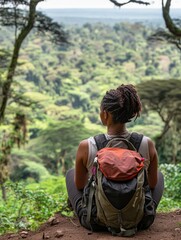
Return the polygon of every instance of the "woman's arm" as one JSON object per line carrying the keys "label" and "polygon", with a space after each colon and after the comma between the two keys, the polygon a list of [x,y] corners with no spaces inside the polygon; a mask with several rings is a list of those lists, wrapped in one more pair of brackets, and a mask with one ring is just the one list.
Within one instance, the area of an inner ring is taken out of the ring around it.
{"label": "woman's arm", "polygon": [[88,171],[86,167],[88,156],[88,142],[87,140],[83,140],[79,145],[76,156],[75,173],[75,184],[78,190],[82,190],[86,184],[88,179]]}
{"label": "woman's arm", "polygon": [[158,158],[157,151],[153,142],[149,139],[148,142],[149,151],[150,159],[150,164],[148,168],[148,181],[150,188],[154,188],[155,187],[157,183],[158,173]]}

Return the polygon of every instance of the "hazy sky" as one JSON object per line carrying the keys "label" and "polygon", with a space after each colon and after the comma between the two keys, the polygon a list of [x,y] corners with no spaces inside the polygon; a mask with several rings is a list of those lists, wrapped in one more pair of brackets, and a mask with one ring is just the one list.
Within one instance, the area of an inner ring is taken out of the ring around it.
{"label": "hazy sky", "polygon": [[[114,5],[108,0],[45,0],[45,2],[41,3],[38,4],[38,7],[41,8],[114,8]],[[147,6],[147,8],[151,8],[160,7],[161,5],[161,0],[146,0],[151,3],[153,3],[149,6]],[[171,8],[181,8],[181,0],[172,0]],[[130,7],[145,7],[145,5],[135,4],[129,4],[125,6],[125,8]]]}

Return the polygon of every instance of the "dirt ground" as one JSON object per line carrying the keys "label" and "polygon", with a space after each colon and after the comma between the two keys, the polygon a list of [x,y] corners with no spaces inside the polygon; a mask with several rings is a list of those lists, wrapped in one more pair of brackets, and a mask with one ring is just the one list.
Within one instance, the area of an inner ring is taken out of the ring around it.
{"label": "dirt ground", "polygon": [[[110,233],[106,232],[93,233],[81,227],[77,219],[78,218],[70,218],[64,217],[59,214],[57,214],[51,218],[36,231],[35,232],[29,231],[20,231],[19,233],[0,236],[0,240],[18,240],[22,239],[31,240],[38,240],[47,239],[54,240],[52,239],[73,240],[114,240],[118,238],[110,235]],[[135,240],[145,240],[149,239],[160,240],[181,240],[181,209],[174,212],[166,213],[158,213],[155,220],[154,224],[149,229],[145,231],[139,232],[132,238]]]}

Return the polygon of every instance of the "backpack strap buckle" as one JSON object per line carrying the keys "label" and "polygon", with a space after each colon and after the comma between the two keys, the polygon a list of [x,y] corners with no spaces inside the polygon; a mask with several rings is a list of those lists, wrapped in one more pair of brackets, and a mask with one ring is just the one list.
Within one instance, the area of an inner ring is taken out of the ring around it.
{"label": "backpack strap buckle", "polygon": [[121,227],[119,232],[118,232],[114,229],[112,227],[108,227],[108,231],[111,232],[112,236],[128,237],[135,235],[137,231],[137,230],[136,226],[135,228],[128,229],[125,229]]}
{"label": "backpack strap buckle", "polygon": [[137,228],[126,229],[122,228],[120,229],[121,231],[120,232],[120,236],[125,237],[129,237],[135,235],[137,231]]}

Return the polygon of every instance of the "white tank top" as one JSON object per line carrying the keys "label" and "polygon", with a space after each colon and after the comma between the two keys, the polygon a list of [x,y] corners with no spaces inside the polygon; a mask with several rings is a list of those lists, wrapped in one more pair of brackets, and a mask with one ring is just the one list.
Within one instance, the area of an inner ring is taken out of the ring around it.
{"label": "white tank top", "polygon": [[[96,156],[97,152],[97,148],[96,143],[94,137],[90,137],[89,139],[88,137],[88,157],[87,164],[86,166],[88,170],[89,176],[91,175],[92,166],[93,166],[94,159]],[[147,171],[150,163],[150,160],[148,144],[148,140],[149,138],[145,136],[144,135],[138,151],[145,159],[144,166],[145,164],[145,168]],[[116,136],[105,134],[105,136],[108,140]],[[128,132],[126,136],[118,136],[121,137],[128,138],[128,140],[130,136],[130,132],[129,134]]]}

